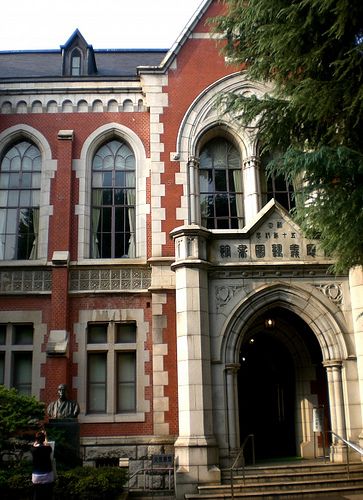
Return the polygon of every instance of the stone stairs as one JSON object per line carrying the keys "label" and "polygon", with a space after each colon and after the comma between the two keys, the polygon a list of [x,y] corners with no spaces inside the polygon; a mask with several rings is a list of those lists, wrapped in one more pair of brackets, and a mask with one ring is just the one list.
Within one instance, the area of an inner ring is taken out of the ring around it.
{"label": "stone stairs", "polygon": [[[311,461],[306,460],[298,463],[269,465],[247,466],[245,472],[245,483],[242,476],[235,473],[234,478],[233,498],[261,499],[268,500],[297,499],[308,498],[312,499],[323,498],[332,500],[345,499],[363,500],[363,464],[359,462],[350,464],[349,478],[346,465]],[[222,475],[223,485],[199,486],[197,494],[186,494],[184,498],[188,500],[217,499],[232,499],[232,495],[229,476],[226,472]]]}

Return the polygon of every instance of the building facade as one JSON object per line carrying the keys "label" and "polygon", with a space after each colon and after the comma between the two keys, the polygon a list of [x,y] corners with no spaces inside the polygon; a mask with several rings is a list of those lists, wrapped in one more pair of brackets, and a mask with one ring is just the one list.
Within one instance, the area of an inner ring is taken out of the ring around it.
{"label": "building facade", "polygon": [[[94,50],[77,30],[60,50],[0,52],[0,381],[47,403],[55,398],[58,384],[66,383],[80,406],[79,420],[83,463],[96,464],[105,459],[130,458],[130,472],[140,469],[152,453],[169,452],[175,455],[178,499],[201,482],[220,482],[221,468],[227,467],[247,435],[254,434],[257,459],[284,456],[312,458],[322,451],[323,441],[318,430],[323,429],[358,443],[362,436],[363,372],[363,279],[361,269],[352,269],[349,275],[336,276],[330,272],[331,261],[321,253],[318,241],[307,240],[290,216],[293,187],[280,178],[266,178],[256,127],[243,128],[215,104],[222,91],[263,95],[269,88],[246,78],[243,68],[231,67],[220,53],[220,42],[211,34],[207,19],[221,13],[222,3],[206,0],[170,50]],[[343,444],[333,435],[324,440],[334,461],[343,460]]]}

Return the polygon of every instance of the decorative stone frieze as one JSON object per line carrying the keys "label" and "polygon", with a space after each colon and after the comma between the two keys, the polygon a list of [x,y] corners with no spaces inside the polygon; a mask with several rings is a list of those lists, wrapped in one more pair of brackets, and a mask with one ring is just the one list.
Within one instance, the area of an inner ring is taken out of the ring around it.
{"label": "decorative stone frieze", "polygon": [[131,268],[109,268],[80,270],[80,269],[70,271],[70,292],[89,292],[126,291],[139,291],[148,289],[151,284],[151,273],[150,269],[139,269]]}
{"label": "decorative stone frieze", "polygon": [[51,292],[52,286],[52,274],[50,270],[12,270],[0,271],[0,293],[10,294],[17,293],[32,293]]}

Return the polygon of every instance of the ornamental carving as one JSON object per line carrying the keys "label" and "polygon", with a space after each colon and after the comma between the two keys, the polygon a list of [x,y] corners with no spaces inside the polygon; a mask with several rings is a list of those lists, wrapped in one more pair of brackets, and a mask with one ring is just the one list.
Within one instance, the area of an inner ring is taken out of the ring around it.
{"label": "ornamental carving", "polygon": [[215,290],[216,290],[216,296],[217,308],[218,310],[224,307],[235,295],[242,287],[238,286],[217,286]]}
{"label": "ornamental carving", "polygon": [[9,270],[0,272],[0,293],[12,294],[13,293],[32,293],[51,292],[52,286],[52,276],[51,271],[47,270]]}
{"label": "ornamental carving", "polygon": [[324,284],[316,285],[316,288],[319,290],[334,303],[339,305],[342,303],[343,299],[343,293],[341,285],[341,283],[331,283],[327,284]]}
{"label": "ornamental carving", "polygon": [[75,292],[94,292],[98,291],[102,292],[113,291],[126,291],[143,290],[148,289],[151,285],[151,271],[147,269],[124,268],[116,269],[100,269],[72,270],[70,273],[70,291]]}

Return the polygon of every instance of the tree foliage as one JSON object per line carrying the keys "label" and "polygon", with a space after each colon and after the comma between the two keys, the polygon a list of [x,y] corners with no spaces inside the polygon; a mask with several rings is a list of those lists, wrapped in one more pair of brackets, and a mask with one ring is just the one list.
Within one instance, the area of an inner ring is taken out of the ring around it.
{"label": "tree foliage", "polygon": [[211,21],[216,31],[223,34],[226,40],[223,51],[234,64],[242,64],[249,79],[271,84],[271,90],[261,97],[229,93],[221,97],[228,112],[233,113],[245,127],[257,120],[261,144],[268,151],[279,151],[279,155],[269,164],[270,171],[287,176],[291,180],[301,179],[297,199],[296,218],[309,237],[319,235],[324,250],[336,259],[336,271],[363,264],[363,4],[362,0],[226,0],[226,14]]}
{"label": "tree foliage", "polygon": [[35,429],[39,429],[39,424],[44,420],[44,404],[38,401],[33,397],[29,397],[21,394],[14,389],[8,389],[0,384],[0,459],[5,453],[7,456],[11,455],[18,456],[22,449],[21,438],[25,435],[31,433],[33,434]]}

